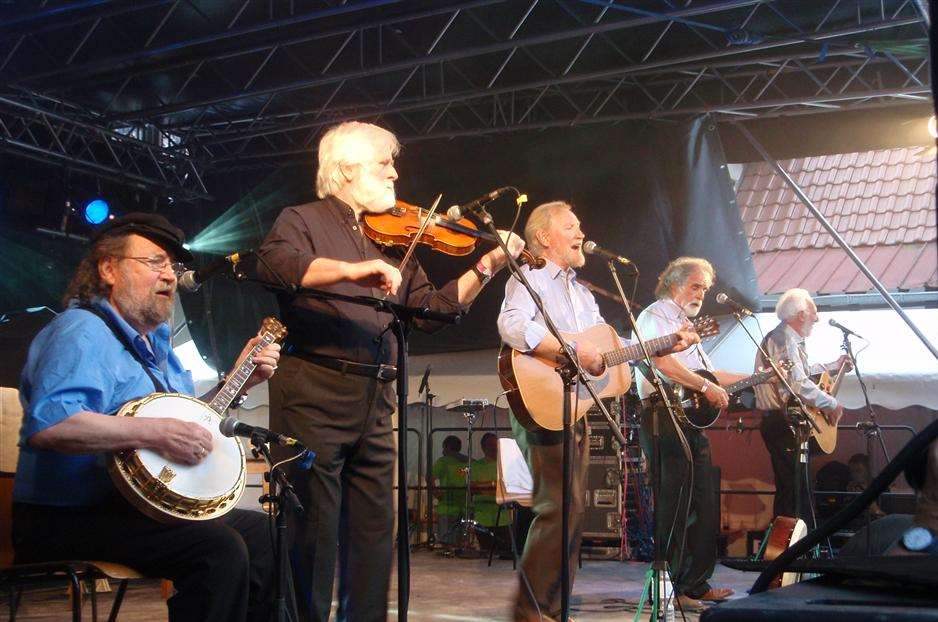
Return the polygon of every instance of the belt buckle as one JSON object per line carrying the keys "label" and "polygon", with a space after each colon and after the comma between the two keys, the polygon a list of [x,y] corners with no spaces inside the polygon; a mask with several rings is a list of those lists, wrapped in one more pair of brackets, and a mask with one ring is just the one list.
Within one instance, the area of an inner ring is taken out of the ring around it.
{"label": "belt buckle", "polygon": [[397,370],[396,366],[382,363],[378,367],[376,378],[382,381],[388,381],[395,380],[397,376]]}

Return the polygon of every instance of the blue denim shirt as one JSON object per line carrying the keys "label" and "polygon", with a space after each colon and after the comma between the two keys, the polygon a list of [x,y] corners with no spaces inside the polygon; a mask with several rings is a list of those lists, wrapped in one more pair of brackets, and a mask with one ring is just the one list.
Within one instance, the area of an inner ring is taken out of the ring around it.
{"label": "blue denim shirt", "polygon": [[[106,470],[106,454],[66,454],[38,449],[27,444],[28,438],[82,411],[87,411],[112,415],[126,402],[146,395],[157,390],[141,365],[97,315],[73,306],[59,315],[38,334],[31,344],[21,380],[20,395],[24,416],[20,437],[20,456],[14,483],[13,501],[60,506],[89,506],[100,502],[116,492]],[[141,335],[126,322],[107,301],[98,299],[93,304],[113,319],[143,357],[154,376],[171,392],[194,394],[192,377],[172,351],[170,327],[165,323],[148,335],[152,352]]]}

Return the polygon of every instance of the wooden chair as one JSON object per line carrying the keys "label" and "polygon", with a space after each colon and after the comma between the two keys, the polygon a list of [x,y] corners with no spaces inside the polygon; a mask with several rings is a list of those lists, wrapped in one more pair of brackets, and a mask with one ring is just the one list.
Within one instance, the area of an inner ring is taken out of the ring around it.
{"label": "wooden chair", "polygon": [[[86,584],[91,604],[93,620],[97,620],[97,584],[100,579],[119,581],[119,585],[108,618],[109,622],[116,620],[129,581],[148,578],[131,567],[111,562],[66,560],[42,563],[14,565],[11,535],[12,489],[19,451],[18,445],[20,428],[23,415],[16,389],[0,387],[0,588],[7,588],[9,596],[9,618],[11,622],[15,620],[24,587],[66,583],[69,588],[73,622],[82,619],[82,584]],[[168,585],[171,593],[171,583],[164,581],[163,590],[166,599]]]}

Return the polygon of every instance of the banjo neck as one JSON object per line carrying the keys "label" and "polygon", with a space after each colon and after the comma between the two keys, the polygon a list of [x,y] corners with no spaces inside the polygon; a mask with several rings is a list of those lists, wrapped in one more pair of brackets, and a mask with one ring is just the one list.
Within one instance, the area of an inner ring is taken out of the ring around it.
{"label": "banjo neck", "polygon": [[208,405],[221,416],[225,416],[226,412],[237,397],[241,394],[248,379],[255,370],[257,366],[252,359],[262,349],[278,340],[276,335],[265,327],[260,336],[260,340],[240,363],[234,372],[227,377],[223,385]]}

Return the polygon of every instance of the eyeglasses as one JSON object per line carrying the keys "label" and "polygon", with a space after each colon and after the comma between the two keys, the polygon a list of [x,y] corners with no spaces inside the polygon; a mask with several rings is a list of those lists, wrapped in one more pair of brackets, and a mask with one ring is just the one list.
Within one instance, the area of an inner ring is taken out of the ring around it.
{"label": "eyeglasses", "polygon": [[143,257],[133,256],[116,256],[120,259],[129,259],[137,261],[145,265],[154,272],[159,273],[163,272],[169,266],[177,277],[187,269],[184,263],[171,261],[169,257],[164,255],[158,255],[156,256]]}

